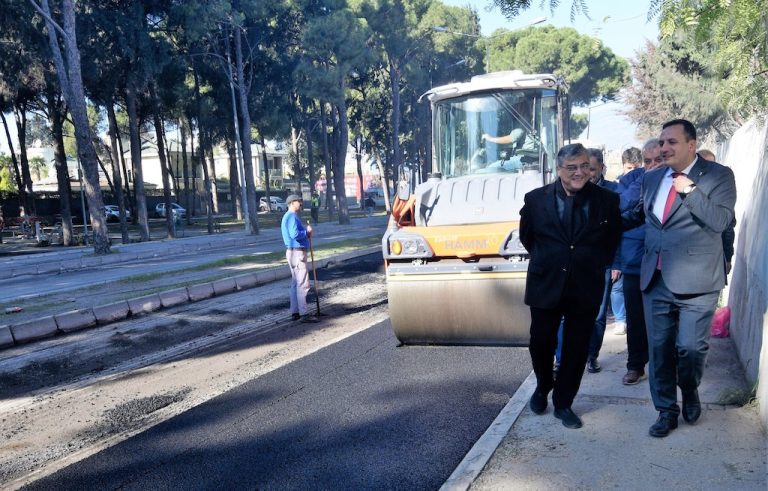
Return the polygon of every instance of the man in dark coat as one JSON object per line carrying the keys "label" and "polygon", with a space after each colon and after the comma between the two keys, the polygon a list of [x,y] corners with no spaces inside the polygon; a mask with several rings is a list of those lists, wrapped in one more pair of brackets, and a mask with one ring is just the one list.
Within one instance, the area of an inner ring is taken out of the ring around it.
{"label": "man in dark coat", "polygon": [[[567,428],[580,428],[583,421],[570,409],[579,387],[587,359],[590,340],[605,284],[605,270],[610,265],[621,234],[621,220],[618,195],[590,182],[590,164],[587,151],[581,144],[570,144],[560,149],[557,158],[557,181],[526,194],[520,222],[520,239],[530,255],[526,287],[525,300],[531,311],[530,352],[538,385],[529,403],[533,413],[542,414],[546,410],[548,392],[553,391],[554,414]],[[563,342],[560,366],[557,379],[553,379],[552,362],[557,343],[557,331],[563,318]]]}

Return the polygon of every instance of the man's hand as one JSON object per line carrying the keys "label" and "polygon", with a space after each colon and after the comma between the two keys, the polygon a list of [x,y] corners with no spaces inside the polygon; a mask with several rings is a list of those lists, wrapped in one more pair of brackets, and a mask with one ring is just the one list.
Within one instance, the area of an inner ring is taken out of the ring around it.
{"label": "man's hand", "polygon": [[691,186],[689,185],[694,185],[694,182],[684,175],[681,175],[673,179],[673,184],[677,193],[683,193],[686,187]]}
{"label": "man's hand", "polygon": [[311,225],[312,224],[308,224],[306,228],[306,232],[308,237],[311,237],[312,235],[313,229]]}
{"label": "man's hand", "polygon": [[622,274],[623,273],[619,270],[611,270],[611,282],[613,283],[617,281],[618,281]]}
{"label": "man's hand", "polygon": [[725,273],[727,276],[730,272],[732,268],[732,263],[728,261],[726,261],[725,264]]}

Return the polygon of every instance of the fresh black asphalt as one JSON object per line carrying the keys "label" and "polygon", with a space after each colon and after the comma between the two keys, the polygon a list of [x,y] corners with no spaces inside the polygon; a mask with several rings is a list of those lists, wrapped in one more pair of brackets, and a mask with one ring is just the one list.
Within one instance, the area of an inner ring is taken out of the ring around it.
{"label": "fresh black asphalt", "polygon": [[288,489],[438,489],[501,410],[531,370],[526,348],[424,347],[399,347],[387,320],[306,357],[249,382],[127,440],[29,485],[27,489]]}

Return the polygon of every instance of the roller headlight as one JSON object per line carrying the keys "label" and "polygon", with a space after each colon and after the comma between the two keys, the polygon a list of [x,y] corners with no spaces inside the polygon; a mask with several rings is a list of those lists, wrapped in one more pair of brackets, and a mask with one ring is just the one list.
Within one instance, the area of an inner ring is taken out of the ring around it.
{"label": "roller headlight", "polygon": [[398,259],[425,258],[434,256],[432,250],[425,239],[417,235],[396,233],[389,237],[389,258]]}

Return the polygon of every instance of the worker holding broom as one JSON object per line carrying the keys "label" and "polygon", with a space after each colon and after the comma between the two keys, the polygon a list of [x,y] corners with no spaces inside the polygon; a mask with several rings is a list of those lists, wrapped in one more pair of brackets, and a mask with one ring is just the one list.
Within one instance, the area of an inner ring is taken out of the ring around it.
{"label": "worker holding broom", "polygon": [[301,320],[301,322],[318,322],[317,317],[308,313],[306,299],[310,286],[309,276],[307,266],[307,253],[309,249],[312,232],[311,225],[304,226],[299,215],[303,205],[303,200],[298,195],[290,194],[286,200],[288,209],[282,219],[281,226],[282,237],[286,248],[286,257],[291,273],[290,298],[290,310],[293,320]]}

